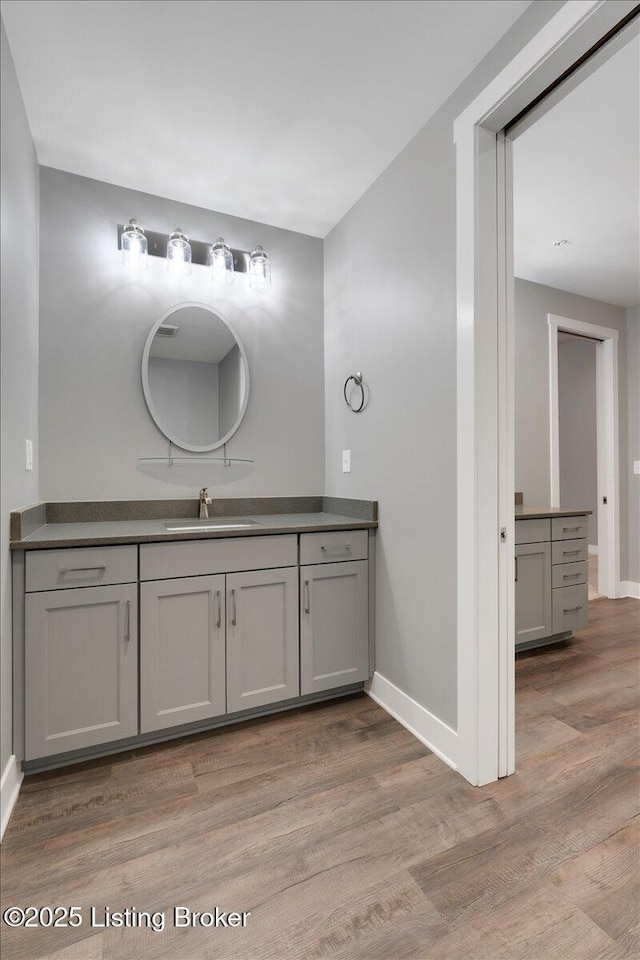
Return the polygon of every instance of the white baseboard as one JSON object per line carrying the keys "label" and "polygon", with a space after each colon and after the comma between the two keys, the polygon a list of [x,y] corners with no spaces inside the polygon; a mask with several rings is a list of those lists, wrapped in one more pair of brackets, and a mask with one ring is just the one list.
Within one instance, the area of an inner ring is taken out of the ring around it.
{"label": "white baseboard", "polygon": [[17,800],[20,788],[23,778],[21,767],[14,754],[8,760],[2,775],[0,782],[0,841],[2,840],[14,806]]}
{"label": "white baseboard", "polygon": [[438,718],[379,673],[375,672],[373,678],[365,686],[368,695],[428,748],[432,752],[453,769],[457,771],[458,734]]}
{"label": "white baseboard", "polygon": [[598,545],[593,545],[589,544],[588,547],[588,554],[591,555],[595,555],[597,556],[599,551],[598,549]]}
{"label": "white baseboard", "polygon": [[640,583],[632,581],[620,581],[618,589],[618,597],[622,598],[627,597],[638,599],[640,599]]}

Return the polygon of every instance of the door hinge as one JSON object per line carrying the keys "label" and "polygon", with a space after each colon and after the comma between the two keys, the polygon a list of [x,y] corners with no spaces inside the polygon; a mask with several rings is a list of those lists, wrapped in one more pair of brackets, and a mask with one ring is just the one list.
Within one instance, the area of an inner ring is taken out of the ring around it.
{"label": "door hinge", "polygon": [[500,532],[499,539],[501,543],[505,543],[507,540],[507,529],[506,527],[502,527],[501,529],[500,527]]}

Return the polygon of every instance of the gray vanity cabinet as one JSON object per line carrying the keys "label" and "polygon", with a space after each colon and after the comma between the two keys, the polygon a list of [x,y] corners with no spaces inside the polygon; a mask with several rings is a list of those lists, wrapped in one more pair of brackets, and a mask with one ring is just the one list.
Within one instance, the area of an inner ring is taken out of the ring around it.
{"label": "gray vanity cabinet", "polygon": [[551,549],[551,542],[519,543],[515,549],[516,578],[515,589],[516,644],[533,642],[549,636],[553,633],[552,616]]}
{"label": "gray vanity cabinet", "polygon": [[28,593],[25,599],[25,669],[26,691],[25,716],[25,760],[45,757],[134,736],[138,733],[138,680],[137,583],[104,586],[50,590]]}
{"label": "gray vanity cabinet", "polygon": [[227,608],[227,711],[232,713],[266,705],[300,696],[299,663],[298,567],[282,568],[228,574],[226,578]]}
{"label": "gray vanity cabinet", "polygon": [[366,560],[351,562],[331,562],[300,567],[301,611],[300,655],[301,659],[301,694],[311,694],[363,681],[369,676],[368,597],[368,564]]}
{"label": "gray vanity cabinet", "polygon": [[225,576],[217,575],[143,582],[140,588],[141,635],[143,639],[140,658],[140,730],[144,733],[224,715],[226,711],[225,668]]}

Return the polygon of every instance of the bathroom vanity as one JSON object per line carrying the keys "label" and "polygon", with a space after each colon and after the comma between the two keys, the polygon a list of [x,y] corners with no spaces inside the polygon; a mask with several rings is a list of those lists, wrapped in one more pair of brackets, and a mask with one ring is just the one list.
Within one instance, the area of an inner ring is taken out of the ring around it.
{"label": "bathroom vanity", "polygon": [[286,500],[216,501],[217,515],[204,523],[198,520],[195,500],[88,504],[43,504],[12,514],[14,654],[15,752],[27,771],[83,759],[359,690],[373,672],[373,592],[377,503],[304,497]]}
{"label": "bathroom vanity", "polygon": [[589,510],[566,510],[559,508],[539,509],[517,506],[515,529],[515,590],[516,650],[523,650],[570,638],[573,630],[586,626],[588,611],[588,518]]}

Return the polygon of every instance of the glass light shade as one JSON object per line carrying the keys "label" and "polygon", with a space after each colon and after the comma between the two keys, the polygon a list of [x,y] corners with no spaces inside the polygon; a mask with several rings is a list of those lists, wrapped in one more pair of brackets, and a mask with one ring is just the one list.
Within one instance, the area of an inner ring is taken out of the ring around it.
{"label": "glass light shade", "polygon": [[137,220],[132,218],[124,229],[121,238],[122,261],[124,266],[133,271],[147,269],[148,265],[148,243],[142,227],[138,224]]}
{"label": "glass light shade", "polygon": [[250,256],[249,269],[250,283],[250,287],[257,290],[263,290],[271,288],[271,266],[270,261],[262,246],[258,244]]}
{"label": "glass light shade", "polygon": [[170,235],[167,246],[167,268],[170,273],[182,277],[190,276],[191,270],[191,246],[187,237],[180,228],[176,228],[176,230]]}
{"label": "glass light shade", "polygon": [[235,278],[234,273],[233,255],[229,245],[220,236],[210,249],[209,256],[209,264],[211,268],[211,277],[213,282],[219,284],[229,284],[233,283]]}

